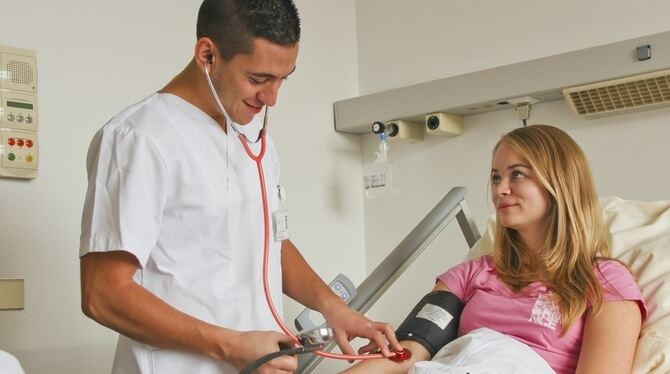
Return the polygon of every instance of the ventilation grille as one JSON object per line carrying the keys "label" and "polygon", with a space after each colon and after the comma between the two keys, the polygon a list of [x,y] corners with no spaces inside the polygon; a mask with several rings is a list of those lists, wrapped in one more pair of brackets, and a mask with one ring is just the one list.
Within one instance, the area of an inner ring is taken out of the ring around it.
{"label": "ventilation grille", "polygon": [[670,105],[670,70],[655,72],[575,87],[568,88],[563,91],[564,96],[576,114],[583,117],[594,117],[625,112],[645,110]]}

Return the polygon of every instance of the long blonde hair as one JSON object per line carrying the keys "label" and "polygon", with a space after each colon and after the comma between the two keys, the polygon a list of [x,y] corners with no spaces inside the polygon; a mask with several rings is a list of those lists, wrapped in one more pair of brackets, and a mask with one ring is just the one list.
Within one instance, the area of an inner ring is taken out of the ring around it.
{"label": "long blonde hair", "polygon": [[493,155],[502,143],[509,146],[528,162],[548,192],[549,201],[546,219],[547,234],[538,257],[540,268],[532,272],[526,265],[531,258],[529,250],[523,243],[515,230],[503,227],[498,219],[496,225],[494,257],[496,269],[502,281],[518,292],[533,281],[542,280],[552,291],[561,313],[564,334],[583,315],[590,303],[595,313],[600,312],[603,301],[603,291],[596,273],[597,259],[611,257],[601,210],[588,162],[583,152],[573,139],[563,131],[555,127],[546,125],[533,125],[516,129],[503,136],[494,148]]}

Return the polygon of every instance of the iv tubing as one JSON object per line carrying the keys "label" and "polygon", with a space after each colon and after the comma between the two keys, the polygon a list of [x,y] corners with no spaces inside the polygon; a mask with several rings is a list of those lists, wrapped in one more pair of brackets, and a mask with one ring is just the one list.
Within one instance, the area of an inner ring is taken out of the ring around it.
{"label": "iv tubing", "polygon": [[[276,310],[269,291],[268,274],[269,242],[269,212],[266,189],[264,174],[262,164],[262,159],[265,153],[266,145],[265,129],[262,129],[259,135],[261,139],[261,148],[258,155],[254,155],[241,133],[238,137],[244,148],[247,154],[256,164],[258,172],[260,184],[260,190],[262,199],[264,226],[263,272],[263,284],[266,300],[269,308],[276,322],[284,333],[292,337],[296,343],[300,343],[297,338],[285,325]],[[314,352],[317,355],[324,357],[343,360],[359,360],[387,358],[381,354],[351,355],[331,353],[319,350]]]}

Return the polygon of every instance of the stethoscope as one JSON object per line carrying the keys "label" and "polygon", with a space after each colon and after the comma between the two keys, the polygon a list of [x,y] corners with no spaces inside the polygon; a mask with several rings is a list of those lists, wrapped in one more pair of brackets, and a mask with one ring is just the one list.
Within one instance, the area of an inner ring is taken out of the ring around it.
{"label": "stethoscope", "polygon": [[[251,141],[240,131],[223,106],[215,89],[209,73],[209,66],[212,62],[211,55],[204,67],[207,83],[220,111],[224,116],[227,124],[236,134],[247,154],[256,163],[258,174],[262,201],[264,229],[263,260],[263,287],[267,304],[275,321],[284,333],[292,337],[296,345],[302,344],[299,338],[289,330],[276,310],[270,294],[268,278],[269,258],[269,240],[270,236],[269,211],[265,180],[262,163],[266,148],[266,139],[268,116],[268,106],[265,105],[263,125],[255,141]],[[351,355],[330,353],[320,350],[327,342],[313,347],[303,346],[281,350],[262,357],[241,372],[249,372],[275,357],[279,355],[292,354],[312,353],[329,358],[345,360],[360,360],[386,358],[381,354]],[[257,144],[260,140],[261,145],[259,153],[255,155],[250,148],[250,144]]]}

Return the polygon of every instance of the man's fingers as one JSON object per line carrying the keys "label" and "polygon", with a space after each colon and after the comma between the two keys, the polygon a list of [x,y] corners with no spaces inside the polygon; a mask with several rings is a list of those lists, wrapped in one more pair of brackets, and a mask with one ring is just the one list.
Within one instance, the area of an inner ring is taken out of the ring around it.
{"label": "man's fingers", "polygon": [[369,336],[369,339],[375,344],[379,347],[380,351],[385,357],[389,357],[391,355],[389,350],[387,346],[387,340],[385,336],[379,331],[375,330],[374,333]]}
{"label": "man's fingers", "polygon": [[400,344],[396,337],[395,332],[391,326],[391,325],[385,323],[381,323],[383,332],[387,339],[393,351],[399,351],[403,350],[403,348]]}
{"label": "man's fingers", "polygon": [[354,355],[355,353],[353,349],[348,340],[347,335],[344,331],[339,331],[335,333],[335,339],[334,339],[336,343],[339,347],[343,354],[350,355]]}
{"label": "man's fingers", "polygon": [[296,340],[292,336],[277,332],[276,334],[278,343],[282,343],[290,347],[294,347],[297,343]]}
{"label": "man's fingers", "polygon": [[378,347],[374,342],[370,342],[364,346],[359,348],[358,353],[361,354],[366,354],[372,352],[373,352],[378,349]]}
{"label": "man's fingers", "polygon": [[273,368],[275,371],[278,370],[284,371],[288,373],[292,373],[296,370],[298,365],[297,360],[295,356],[284,355],[273,359],[266,364]]}

